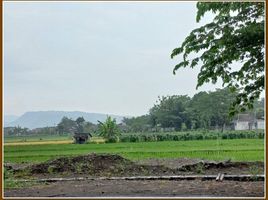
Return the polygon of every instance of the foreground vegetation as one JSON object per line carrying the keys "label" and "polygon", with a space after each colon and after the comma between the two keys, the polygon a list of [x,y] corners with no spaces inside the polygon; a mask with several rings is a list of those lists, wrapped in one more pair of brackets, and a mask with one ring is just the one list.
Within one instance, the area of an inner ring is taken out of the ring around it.
{"label": "foreground vegetation", "polygon": [[81,145],[79,144],[54,144],[32,145],[8,146],[4,146],[4,162],[26,163],[39,162],[62,156],[86,154],[94,152],[97,153],[115,153],[127,158],[134,160],[154,158],[178,158],[182,157],[218,160],[230,159],[234,161],[264,161],[264,139],[227,139],[225,140],[206,140],[184,141],[172,141],[152,142],[126,143],[86,144]]}

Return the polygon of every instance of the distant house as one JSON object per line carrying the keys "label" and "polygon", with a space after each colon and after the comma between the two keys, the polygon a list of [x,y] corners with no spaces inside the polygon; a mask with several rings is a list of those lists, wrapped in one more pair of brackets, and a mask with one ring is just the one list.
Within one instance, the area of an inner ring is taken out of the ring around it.
{"label": "distant house", "polygon": [[238,114],[237,118],[233,121],[233,129],[236,130],[251,130],[260,129],[264,129],[264,118],[257,119],[251,114]]}
{"label": "distant house", "polygon": [[258,119],[257,118],[256,125],[256,129],[265,129],[265,121],[263,116],[262,118]]}
{"label": "distant house", "polygon": [[73,139],[74,137],[74,142],[77,144],[82,144],[86,143],[89,139],[89,138],[93,136],[89,133],[74,133]]}

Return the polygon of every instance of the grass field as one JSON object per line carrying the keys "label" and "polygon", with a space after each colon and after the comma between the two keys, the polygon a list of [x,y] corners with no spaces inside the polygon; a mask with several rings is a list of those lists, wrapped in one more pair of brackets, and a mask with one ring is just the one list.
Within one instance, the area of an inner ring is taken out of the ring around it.
{"label": "grass field", "polygon": [[182,157],[207,159],[216,160],[232,159],[234,161],[263,161],[264,157],[264,139],[235,139],[231,140],[228,139],[224,140],[210,140],[178,141],[149,142],[129,143],[117,143],[95,144],[39,144],[17,145],[4,145],[4,162],[41,162],[53,158],[63,156],[78,155],[92,153],[92,152],[99,153],[116,153],[132,160],[154,158],[177,158]]}

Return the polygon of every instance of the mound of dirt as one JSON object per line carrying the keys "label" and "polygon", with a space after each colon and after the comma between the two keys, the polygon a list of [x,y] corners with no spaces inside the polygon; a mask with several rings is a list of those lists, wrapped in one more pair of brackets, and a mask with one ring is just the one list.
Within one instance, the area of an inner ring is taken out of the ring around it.
{"label": "mound of dirt", "polygon": [[92,154],[88,154],[90,155],[85,155],[73,157],[63,157],[53,160],[39,164],[33,165],[30,168],[31,173],[35,174],[48,173],[70,172],[95,172],[93,173],[104,171],[109,171],[115,167],[115,166],[132,164],[132,162],[121,157],[117,155],[106,155]]}
{"label": "mound of dirt", "polygon": [[156,166],[140,165],[133,162],[118,155],[106,154],[89,154],[87,155],[78,156],[72,157],[64,157],[49,161],[38,164],[35,164],[25,168],[24,170],[33,175],[49,175],[62,174],[66,175],[71,174],[84,174],[92,176],[122,176],[146,175],[167,174],[171,175],[173,174],[177,174],[178,170],[170,169],[166,167],[162,166]]}
{"label": "mound of dirt", "polygon": [[171,158],[155,159],[151,158],[153,159],[142,160],[138,161],[138,163],[153,166],[161,165],[175,170],[175,169],[179,170],[179,174],[197,174],[216,175],[219,173],[223,173],[232,175],[243,174],[263,174],[264,172],[264,163],[262,162],[231,162],[230,160],[224,161],[215,161],[198,159],[188,158]]}
{"label": "mound of dirt", "polygon": [[193,171],[191,172],[209,171],[210,173],[217,172],[217,171],[223,173],[223,172],[227,173],[231,171],[237,171],[237,174],[243,174],[244,172],[249,174],[254,173],[253,171],[255,170],[257,174],[258,173],[263,173],[263,168],[264,166],[262,162],[236,162],[226,161],[222,162],[208,161],[200,161],[200,162],[193,164],[185,165],[179,168],[180,171]]}
{"label": "mound of dirt", "polygon": [[220,173],[231,174],[263,174],[264,170],[263,162],[232,162],[228,161],[224,162],[206,161],[201,160],[177,159],[163,160],[163,162],[151,160],[143,163],[139,162],[133,162],[118,155],[108,154],[96,154],[92,154],[69,157],[63,157],[45,162],[28,166],[23,169],[17,170],[15,172],[19,177],[23,176],[50,177],[75,177],[79,174],[79,176],[90,176],[94,177],[105,176],[153,176],[172,175],[195,174],[206,174],[211,175]]}

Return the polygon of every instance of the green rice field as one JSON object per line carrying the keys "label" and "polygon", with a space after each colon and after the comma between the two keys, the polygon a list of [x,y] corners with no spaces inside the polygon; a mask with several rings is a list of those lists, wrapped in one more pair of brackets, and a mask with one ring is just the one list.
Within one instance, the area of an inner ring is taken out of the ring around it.
{"label": "green rice field", "polygon": [[202,140],[180,141],[169,141],[149,142],[127,143],[129,142],[121,143],[104,143],[96,144],[92,143],[86,144],[66,144],[18,145],[4,146],[4,162],[25,163],[33,163],[45,161],[54,158],[64,156],[79,155],[91,153],[109,153],[122,155],[124,157],[133,160],[137,160],[153,158],[179,158],[183,157],[192,158],[197,158],[213,160],[221,160],[230,159],[234,161],[264,161],[264,139],[226,139],[224,140]]}

